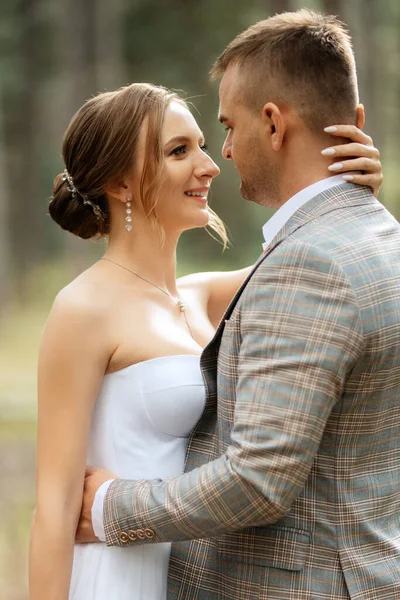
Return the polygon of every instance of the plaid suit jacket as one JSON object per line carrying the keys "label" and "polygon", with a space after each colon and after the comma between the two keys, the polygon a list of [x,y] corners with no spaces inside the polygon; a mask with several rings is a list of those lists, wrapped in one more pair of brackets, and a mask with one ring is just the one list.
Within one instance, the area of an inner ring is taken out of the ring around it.
{"label": "plaid suit jacket", "polygon": [[168,600],[378,600],[400,598],[400,225],[365,187],[345,183],[320,194],[297,211],[272,242],[232,302],[216,334],[203,353],[201,363],[207,391],[206,408],[190,438],[185,475],[165,481],[114,481],[105,498],[105,528],[108,545],[120,545],[119,532],[149,527],[155,535],[149,542],[173,541],[168,584]]}

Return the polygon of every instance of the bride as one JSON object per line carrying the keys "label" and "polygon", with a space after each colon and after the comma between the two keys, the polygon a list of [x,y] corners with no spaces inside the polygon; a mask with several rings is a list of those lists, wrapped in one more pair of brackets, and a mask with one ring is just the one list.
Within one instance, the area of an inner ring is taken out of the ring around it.
{"label": "bride", "polygon": [[[63,154],[66,170],[55,179],[49,215],[64,229],[84,239],[103,237],[109,240],[103,257],[58,293],[45,329],[39,356],[39,411],[37,457],[37,495],[30,550],[30,600],[161,600],[165,599],[170,544],[154,544],[111,549],[104,544],[73,545],[80,511],[86,463],[101,466],[127,479],[166,478],[182,474],[187,440],[204,407],[205,395],[199,360],[227,306],[249,269],[231,272],[198,274],[176,279],[176,247],[182,231],[209,226],[226,243],[225,227],[206,202],[211,183],[220,170],[207,153],[203,135],[184,101],[166,89],[147,84],[133,84],[114,92],[101,94],[88,101],[74,116],[64,137]],[[381,180],[379,154],[355,126],[350,139],[359,143],[359,168],[369,172],[353,176],[355,182],[371,185],[376,194]],[[151,529],[125,533],[129,536],[153,536]],[[335,157],[346,156],[346,146],[338,145]],[[339,126],[336,135],[344,134]]]}

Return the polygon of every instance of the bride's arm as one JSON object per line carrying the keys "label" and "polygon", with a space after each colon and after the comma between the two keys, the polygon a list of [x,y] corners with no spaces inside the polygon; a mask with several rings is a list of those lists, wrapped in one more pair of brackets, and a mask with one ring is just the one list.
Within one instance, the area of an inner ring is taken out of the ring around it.
{"label": "bride's arm", "polygon": [[202,299],[202,303],[206,308],[207,315],[214,328],[216,328],[233,298],[235,293],[247,276],[251,271],[253,267],[251,266],[239,270],[222,272],[209,272],[197,273],[182,277],[178,281],[178,287],[181,289],[190,289],[195,291]]}
{"label": "bride's arm", "polygon": [[[373,140],[356,126],[350,125],[335,125],[335,131],[330,132],[332,136],[350,139],[349,143],[330,146],[334,153],[327,154],[327,176],[332,175],[332,170],[329,174],[328,168],[330,164],[340,163],[344,166],[338,170],[334,169],[334,173],[341,173],[345,176],[347,171],[361,171],[351,177],[351,182],[371,187],[373,194],[378,197],[383,178],[379,150],[373,146]],[[235,293],[246,277],[250,274],[252,266],[236,271],[204,273],[195,274],[181,279],[181,285],[188,285],[197,288],[205,299],[209,318],[214,327],[218,325]],[[260,232],[260,248],[262,241]]]}
{"label": "bride's arm", "polygon": [[32,522],[30,548],[30,600],[68,600],[75,532],[80,512],[86,460],[87,444],[92,410],[107,363],[106,353],[104,349],[104,330],[100,316],[96,313],[95,304],[66,289],[57,297],[47,323],[40,348],[38,382],[38,418],[36,507]]}

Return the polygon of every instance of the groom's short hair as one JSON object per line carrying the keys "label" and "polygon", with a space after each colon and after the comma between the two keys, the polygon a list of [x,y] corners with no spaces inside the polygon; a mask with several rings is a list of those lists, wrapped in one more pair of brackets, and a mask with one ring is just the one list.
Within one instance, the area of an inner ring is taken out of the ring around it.
{"label": "groom's short hair", "polygon": [[221,76],[232,63],[238,65],[240,76],[244,78],[242,87],[243,93],[243,102],[257,111],[268,101],[285,103],[292,106],[303,119],[310,129],[321,132],[325,126],[336,123],[346,123],[355,124],[358,95],[355,60],[350,37],[344,24],[335,17],[321,14],[307,9],[302,9],[298,11],[282,13],[257,23],[238,35],[227,47],[217,59],[211,71],[212,80]]}

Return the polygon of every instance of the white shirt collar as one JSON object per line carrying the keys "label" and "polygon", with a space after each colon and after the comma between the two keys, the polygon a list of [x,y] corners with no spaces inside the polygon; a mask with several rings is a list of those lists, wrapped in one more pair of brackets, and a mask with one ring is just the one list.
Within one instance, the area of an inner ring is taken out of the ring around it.
{"label": "white shirt collar", "polygon": [[324,191],[331,188],[344,183],[342,175],[334,175],[319,181],[305,188],[293,196],[281,206],[267,222],[263,227],[263,234],[265,242],[263,244],[263,251],[267,248],[273,239],[284,226],[293,214],[307,202]]}

